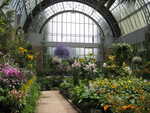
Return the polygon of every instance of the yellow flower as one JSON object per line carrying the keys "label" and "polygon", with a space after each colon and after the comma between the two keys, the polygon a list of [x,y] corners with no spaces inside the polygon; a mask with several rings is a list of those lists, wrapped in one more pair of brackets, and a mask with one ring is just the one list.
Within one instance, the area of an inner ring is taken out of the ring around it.
{"label": "yellow flower", "polygon": [[110,107],[110,105],[107,105],[103,106],[104,111],[107,111]]}
{"label": "yellow flower", "polygon": [[86,60],[84,58],[80,58],[79,60],[80,62],[84,62]]}
{"label": "yellow flower", "polygon": [[127,81],[130,83],[133,81],[129,80]]}
{"label": "yellow flower", "polygon": [[26,49],[24,49],[25,54],[28,50]]}
{"label": "yellow flower", "polygon": [[20,54],[23,54],[27,52],[27,49],[23,48],[24,47],[19,47],[18,49]]}
{"label": "yellow flower", "polygon": [[94,58],[91,60],[94,62],[96,62],[96,59]]}
{"label": "yellow flower", "polygon": [[116,57],[117,56],[108,56],[108,59],[114,61]]}
{"label": "yellow flower", "polygon": [[29,60],[33,60],[34,56],[33,58],[33,55],[29,55],[31,54],[27,55],[27,59]]}
{"label": "yellow flower", "polygon": [[88,56],[93,56],[93,54],[91,53],[89,53]]}
{"label": "yellow flower", "polygon": [[111,87],[113,88],[117,88],[117,85],[112,84]]}
{"label": "yellow flower", "polygon": [[19,48],[17,49],[21,51],[25,49],[21,47],[19,47]]}

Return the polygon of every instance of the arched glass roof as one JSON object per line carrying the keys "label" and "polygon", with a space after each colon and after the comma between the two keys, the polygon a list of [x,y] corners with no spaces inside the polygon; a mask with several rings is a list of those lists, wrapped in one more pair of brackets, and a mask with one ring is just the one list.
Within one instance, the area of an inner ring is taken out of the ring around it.
{"label": "arched glass roof", "polygon": [[57,3],[45,9],[45,10],[35,17],[36,18],[34,22],[33,22],[31,26],[33,27],[34,31],[39,32],[40,32],[43,26],[44,25],[45,25],[48,20],[49,20],[53,17],[61,13],[66,12],[76,12],[81,13],[89,17],[98,25],[101,30],[101,34],[104,30],[106,32],[104,32],[105,34],[103,35],[111,35],[112,37],[112,33],[110,28],[108,24],[104,18],[94,9],[90,7],[87,5],[77,2],[59,2],[61,3]]}
{"label": "arched glass roof", "polygon": [[[12,8],[17,12],[19,24],[23,26],[26,25],[28,26],[31,23],[28,21],[31,21],[35,23],[31,25],[34,27],[32,28],[40,28],[38,29],[33,29],[37,32],[50,17],[62,12],[69,11],[76,11],[84,14],[90,17],[94,20],[99,27],[101,27],[101,30],[106,31],[105,35],[106,36],[107,36],[106,34],[113,35],[113,37],[119,37],[120,35],[120,30],[116,21],[112,15],[107,8],[106,9],[103,5],[99,5],[97,1],[97,0],[74,0],[50,0],[49,1],[43,0],[12,0],[11,5],[10,3],[11,8]],[[35,12],[40,12],[40,14],[38,13],[35,14]],[[38,26],[33,26],[33,25],[37,25],[38,22]],[[28,22],[27,24],[25,23]],[[36,19],[36,23],[35,21]],[[34,17],[36,18],[33,18]],[[28,20],[29,19],[31,20]]]}
{"label": "arched glass roof", "polygon": [[[49,18],[50,16],[58,13],[58,12],[70,10],[75,10],[80,11],[86,14],[87,14],[98,22],[98,23],[104,31],[109,32],[112,31],[113,34],[114,32],[115,31],[117,34],[117,29],[115,30],[113,31],[113,29],[115,29],[115,25],[118,24],[120,29],[121,29],[121,34],[124,35],[128,34],[144,27],[149,24],[150,24],[150,0],[138,0],[134,6],[130,5],[123,4],[119,4],[119,1],[121,0],[113,0],[115,1],[112,6],[108,9],[107,8],[107,4],[110,4],[107,2],[111,2],[111,0],[105,0],[107,1],[103,4],[102,5],[103,8],[105,8],[111,12],[115,18],[117,22],[112,25],[110,24],[114,21],[110,22],[114,19],[109,15],[104,13],[103,16],[97,12],[91,8],[91,4],[95,5],[94,9],[95,8],[100,9],[101,7],[102,6],[98,7],[98,1],[101,2],[103,1],[99,0],[76,0],[79,2],[78,3],[70,2],[69,1],[69,0],[48,0],[50,1],[44,0],[12,0],[10,4],[11,8],[15,9],[15,10],[20,17],[18,18],[20,19],[19,21],[21,25],[24,25],[26,21],[26,19],[30,16],[32,16],[32,12],[38,5],[39,9],[44,7],[47,4],[51,3],[54,5],[52,5],[44,10],[42,8],[42,12],[37,16],[39,21],[43,20],[42,21],[42,22]],[[84,3],[85,1],[85,4],[83,4],[79,3],[80,2]],[[120,34],[119,32],[117,36],[121,35]],[[109,27],[109,31],[105,30],[108,29]],[[70,0],[72,1],[77,1],[75,0]],[[69,2],[63,2],[63,1],[67,1]],[[42,24],[38,26],[42,26]],[[102,12],[104,12],[103,9]],[[110,29],[111,26],[111,31]],[[105,14],[105,18],[104,16]]]}

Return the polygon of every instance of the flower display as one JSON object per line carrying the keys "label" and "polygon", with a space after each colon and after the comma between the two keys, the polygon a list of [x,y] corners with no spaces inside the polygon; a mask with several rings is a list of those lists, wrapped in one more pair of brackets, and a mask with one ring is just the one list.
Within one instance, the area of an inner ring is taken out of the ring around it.
{"label": "flower display", "polygon": [[131,76],[127,76],[129,77],[119,77],[115,79],[109,78],[100,77],[95,80],[91,80],[89,81],[89,85],[85,85],[84,82],[80,82],[80,84],[75,87],[73,87],[70,89],[69,90],[73,98],[71,99],[80,106],[85,106],[84,103],[88,101],[89,108],[90,106],[93,108],[102,109],[106,112],[109,112],[110,110],[114,113],[149,113],[150,109],[150,103],[149,105],[150,95],[150,91],[148,87],[150,87],[150,82],[148,81],[143,80],[143,79]]}

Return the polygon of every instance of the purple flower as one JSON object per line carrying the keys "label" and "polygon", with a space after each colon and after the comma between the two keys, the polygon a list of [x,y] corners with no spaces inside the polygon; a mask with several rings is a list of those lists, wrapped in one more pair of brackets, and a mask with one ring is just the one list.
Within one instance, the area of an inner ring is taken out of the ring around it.
{"label": "purple flower", "polygon": [[62,44],[60,45],[58,45],[55,50],[54,53],[54,55],[59,57],[62,58],[68,58],[70,55],[70,53],[67,47]]}

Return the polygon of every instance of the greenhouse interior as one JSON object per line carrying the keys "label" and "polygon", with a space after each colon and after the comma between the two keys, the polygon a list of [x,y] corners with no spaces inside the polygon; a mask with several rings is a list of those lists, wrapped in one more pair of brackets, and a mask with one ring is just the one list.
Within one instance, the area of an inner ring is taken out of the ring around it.
{"label": "greenhouse interior", "polygon": [[150,113],[150,24],[150,0],[0,0],[0,113]]}

